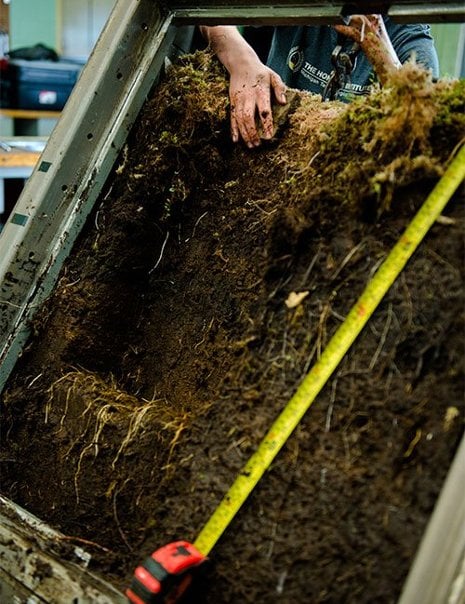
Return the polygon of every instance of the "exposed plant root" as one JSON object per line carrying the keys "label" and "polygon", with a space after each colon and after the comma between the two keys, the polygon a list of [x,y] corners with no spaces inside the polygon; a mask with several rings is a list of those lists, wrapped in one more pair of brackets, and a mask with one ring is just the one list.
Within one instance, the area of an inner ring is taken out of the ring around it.
{"label": "exposed plant root", "polygon": [[102,551],[109,553],[111,550],[93,541],[79,537],[75,536],[65,535],[61,535],[55,538],[59,541],[67,541],[80,544],[89,547],[96,548]]}
{"label": "exposed plant root", "polygon": [[[119,519],[117,508],[117,498],[119,491],[115,490],[112,497],[112,503],[113,515],[117,528],[122,540],[128,549],[128,550],[132,552],[134,548],[130,544],[127,538],[125,533],[122,528]],[[120,490],[123,490],[125,485],[129,480],[128,478],[122,486]]]}
{"label": "exposed plant root", "polygon": [[[79,478],[85,458],[90,452],[95,459],[99,454],[101,446],[108,446],[103,432],[116,429],[122,434],[119,445],[110,464],[111,470],[116,470],[117,464],[131,446],[147,434],[156,430],[160,432],[165,430],[174,434],[168,445],[168,467],[170,458],[182,432],[189,424],[189,415],[183,412],[178,415],[162,400],[145,401],[119,390],[112,378],[107,382],[95,374],[82,371],[70,371],[51,385],[45,411],[45,422],[47,423],[52,412],[57,413],[59,408],[63,409],[58,424],[61,430],[68,430],[78,434],[69,447],[65,457],[70,455],[72,450],[79,446],[80,452],[77,458],[74,480],[76,499],[79,503]],[[109,490],[114,494],[116,486],[113,482]]]}

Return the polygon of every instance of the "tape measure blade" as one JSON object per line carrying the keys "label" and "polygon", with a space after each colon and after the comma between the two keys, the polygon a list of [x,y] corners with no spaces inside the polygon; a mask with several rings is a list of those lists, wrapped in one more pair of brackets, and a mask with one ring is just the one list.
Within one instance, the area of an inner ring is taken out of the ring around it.
{"label": "tape measure blade", "polygon": [[197,537],[194,546],[205,555],[209,553],[239,510],[273,460],[353,343],[391,286],[465,177],[465,145],[459,152],[376,273],[326,347],[321,356],[304,379],[284,409],[275,421],[255,452],[248,461],[223,499]]}

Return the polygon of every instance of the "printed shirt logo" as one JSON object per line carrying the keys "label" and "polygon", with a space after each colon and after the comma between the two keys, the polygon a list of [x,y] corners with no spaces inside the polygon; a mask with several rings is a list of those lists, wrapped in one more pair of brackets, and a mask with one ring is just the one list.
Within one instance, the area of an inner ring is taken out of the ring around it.
{"label": "printed shirt logo", "polygon": [[298,47],[292,47],[288,55],[287,64],[290,70],[294,73],[300,70],[303,64],[304,60],[304,54],[302,50]]}
{"label": "printed shirt logo", "polygon": [[[303,50],[298,47],[292,47],[288,55],[287,62],[288,67],[293,73],[297,73],[304,78],[323,92],[331,76],[331,74],[317,67],[311,63],[305,60]],[[337,98],[347,98],[353,95],[367,95],[371,88],[370,84],[365,85],[355,84],[348,81],[337,94]]]}

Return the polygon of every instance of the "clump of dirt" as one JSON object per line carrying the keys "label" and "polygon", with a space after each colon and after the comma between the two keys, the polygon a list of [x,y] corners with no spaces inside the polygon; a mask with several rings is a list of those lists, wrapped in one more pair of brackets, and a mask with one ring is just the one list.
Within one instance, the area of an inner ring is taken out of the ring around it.
{"label": "clump of dirt", "polygon": [[[326,103],[306,93],[296,92],[291,110],[272,141],[253,152],[229,141],[227,81],[221,67],[205,52],[181,60],[146,103],[118,163],[62,274],[55,291],[34,322],[34,333],[2,397],[2,492],[68,535],[95,543],[93,567],[123,589],[139,561],[158,547],[181,537],[192,542],[268,429],[442,173],[465,133],[465,82],[433,82],[414,64],[402,68],[390,85],[352,104]],[[212,567],[191,602],[269,602],[393,602],[397,598],[463,431],[464,323],[463,190],[431,230],[325,388],[212,553]]]}

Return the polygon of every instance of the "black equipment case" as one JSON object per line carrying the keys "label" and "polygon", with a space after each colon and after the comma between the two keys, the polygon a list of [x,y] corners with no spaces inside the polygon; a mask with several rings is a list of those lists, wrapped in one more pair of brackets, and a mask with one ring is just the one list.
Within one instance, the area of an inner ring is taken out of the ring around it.
{"label": "black equipment case", "polygon": [[4,90],[2,96],[2,104],[11,108],[53,110],[62,110],[78,78],[83,66],[81,63],[64,61],[34,61],[19,59],[10,59],[7,63],[6,69],[2,70],[2,75]]}

